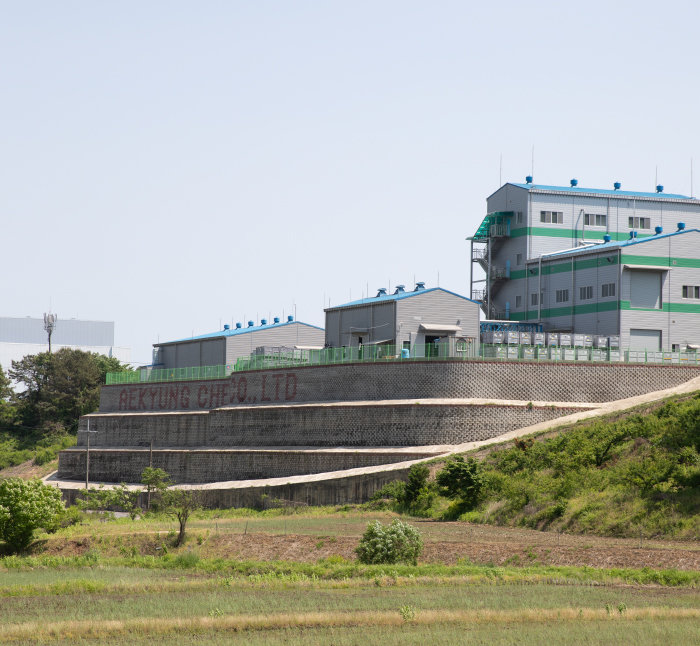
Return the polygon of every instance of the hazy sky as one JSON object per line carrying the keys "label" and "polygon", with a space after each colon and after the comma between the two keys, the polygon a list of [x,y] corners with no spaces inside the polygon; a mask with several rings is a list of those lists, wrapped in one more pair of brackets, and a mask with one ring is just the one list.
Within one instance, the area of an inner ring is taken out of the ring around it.
{"label": "hazy sky", "polygon": [[221,324],[297,312],[298,319],[323,326],[323,303],[338,304],[380,287],[421,280],[466,294],[468,289],[468,237],[485,215],[485,198],[498,187],[501,154],[503,181],[524,181],[535,145],[535,182],[566,185],[573,176],[583,185],[610,188],[617,179],[629,190],[653,190],[656,175],[669,192],[690,193],[690,159],[694,156],[700,188],[700,48],[697,41],[700,7],[696,2],[561,2],[291,1],[44,1],[0,1],[0,205],[3,276],[0,282],[0,316],[40,316],[51,305],[59,317],[116,321],[116,345],[131,346],[134,361],[149,362],[151,343],[213,331]]}

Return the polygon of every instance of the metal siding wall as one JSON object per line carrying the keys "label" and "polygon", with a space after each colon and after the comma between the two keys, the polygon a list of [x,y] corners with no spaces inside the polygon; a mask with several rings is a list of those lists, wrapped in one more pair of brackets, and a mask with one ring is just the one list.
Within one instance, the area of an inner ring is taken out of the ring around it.
{"label": "metal siding wall", "polygon": [[225,339],[220,338],[200,342],[201,343],[200,350],[200,365],[207,366],[223,365],[225,362]]}
{"label": "metal siding wall", "polygon": [[292,347],[298,344],[302,345],[323,347],[325,340],[325,331],[299,322],[277,327],[271,326],[267,329],[258,330],[251,332],[226,337],[226,364],[234,364],[239,357],[248,357],[258,346],[281,346]]}
{"label": "metal siding wall", "polygon": [[457,336],[468,336],[476,339],[478,344],[480,334],[479,321],[479,306],[475,303],[442,291],[434,291],[397,301],[397,345],[410,340],[412,344],[425,344],[424,333],[419,330],[422,323],[433,324],[458,325],[463,329]]}
{"label": "metal siding wall", "polygon": [[[395,338],[394,301],[381,302],[378,298],[376,303],[341,309],[326,313],[326,326],[328,330],[327,338],[332,347],[337,347],[357,345],[358,336],[362,336],[364,344],[388,339],[392,340]],[[363,334],[352,334],[353,330],[368,330]]]}

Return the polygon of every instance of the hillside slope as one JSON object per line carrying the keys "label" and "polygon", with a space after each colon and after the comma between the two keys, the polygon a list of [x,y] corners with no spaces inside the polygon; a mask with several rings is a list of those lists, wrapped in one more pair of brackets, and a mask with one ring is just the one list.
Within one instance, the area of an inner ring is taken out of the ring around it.
{"label": "hillside slope", "polygon": [[493,450],[483,457],[484,483],[479,504],[460,518],[477,522],[616,536],[667,536],[696,539],[700,536],[700,392],[691,397],[668,401],[642,414],[633,413],[613,421],[600,420],[579,424],[561,434],[538,441],[531,437],[516,440],[513,447]]}

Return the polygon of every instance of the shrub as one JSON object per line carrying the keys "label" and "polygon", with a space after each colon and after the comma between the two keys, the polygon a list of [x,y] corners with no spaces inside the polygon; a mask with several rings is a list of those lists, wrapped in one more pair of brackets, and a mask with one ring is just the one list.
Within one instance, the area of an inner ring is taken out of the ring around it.
{"label": "shrub", "polygon": [[401,562],[416,565],[423,546],[423,542],[419,532],[414,527],[395,519],[390,526],[384,526],[380,521],[374,521],[368,524],[367,528],[361,539],[356,551],[359,561],[368,564],[392,564]]}
{"label": "shrub", "polygon": [[406,506],[410,507],[416,502],[422,490],[426,486],[430,472],[428,467],[424,464],[415,464],[409,469],[408,479],[403,492],[403,496],[398,500]]}
{"label": "shrub", "polygon": [[26,481],[19,478],[10,478],[0,482],[0,540],[4,540],[12,551],[20,551],[24,549],[30,544],[35,530],[39,528],[53,526],[64,509],[61,493],[57,488],[45,485],[40,480],[30,480]]}

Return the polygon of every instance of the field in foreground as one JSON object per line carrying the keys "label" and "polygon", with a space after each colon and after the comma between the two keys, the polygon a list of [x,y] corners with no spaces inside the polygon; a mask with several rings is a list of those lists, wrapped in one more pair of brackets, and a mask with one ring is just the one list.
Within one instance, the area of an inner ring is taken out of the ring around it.
{"label": "field in foreground", "polygon": [[497,569],[488,577],[485,568],[471,568],[471,575],[423,576],[421,566],[406,576],[406,568],[373,567],[368,574],[331,579],[279,572],[286,566],[279,562],[277,572],[243,574],[211,571],[206,560],[185,559],[167,570],[111,564],[107,561],[45,558],[43,562],[38,559],[6,559],[0,573],[0,641],[24,644],[46,643],[144,644],[156,638],[162,643],[351,644],[378,639],[387,644],[450,643],[529,644],[603,643],[616,644],[693,643],[699,634],[700,598],[694,586],[637,586],[608,581],[588,568],[586,581],[576,581],[573,571],[533,582],[533,572]]}
{"label": "field in foreground", "polygon": [[139,520],[84,517],[84,522],[38,538],[31,555],[0,558],[0,642],[19,644],[151,644],[155,638],[162,644],[355,644],[380,640],[382,644],[615,644],[695,644],[700,620],[700,547],[697,542],[589,537],[452,522],[409,520],[422,534],[426,545],[418,565],[361,566],[352,553],[369,520],[388,522],[397,515],[387,512],[321,508],[287,513],[281,509],[258,513],[242,510],[200,512],[190,521],[186,545],[173,548],[175,524],[169,517],[152,515]]}
{"label": "field in foreground", "polygon": [[526,644],[604,643],[615,644],[694,643],[698,636],[700,597],[694,587],[635,586],[619,583],[592,585],[595,578],[583,583],[562,575],[557,582],[534,582],[512,570],[507,580],[500,571],[493,579],[475,574],[468,576],[425,577],[392,573],[391,567],[375,568],[375,576],[334,579],[282,574],[222,575],[183,559],[183,567],[165,571],[98,563],[88,564],[14,559],[11,567],[0,572],[0,641],[16,643],[56,643],[146,644],[156,638],[165,644],[224,643],[269,644],[354,644],[376,639],[388,644],[453,643]]}

